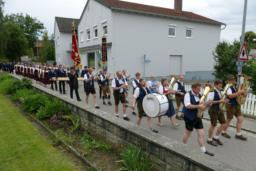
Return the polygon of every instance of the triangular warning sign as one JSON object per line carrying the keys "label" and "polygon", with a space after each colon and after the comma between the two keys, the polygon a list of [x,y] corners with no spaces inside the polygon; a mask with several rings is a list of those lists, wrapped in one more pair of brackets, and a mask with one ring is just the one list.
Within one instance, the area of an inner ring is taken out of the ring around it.
{"label": "triangular warning sign", "polygon": [[248,60],[248,56],[247,52],[246,47],[244,44],[243,46],[240,53],[239,59],[242,61],[247,61]]}

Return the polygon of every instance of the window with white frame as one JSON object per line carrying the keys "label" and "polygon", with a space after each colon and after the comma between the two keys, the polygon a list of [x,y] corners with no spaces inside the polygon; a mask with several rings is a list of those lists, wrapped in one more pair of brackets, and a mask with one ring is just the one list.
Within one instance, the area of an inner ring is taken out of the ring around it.
{"label": "window with white frame", "polygon": [[186,38],[192,38],[192,28],[186,28]]}
{"label": "window with white frame", "polygon": [[84,31],[80,31],[80,42],[84,42]]}
{"label": "window with white frame", "polygon": [[97,26],[95,26],[93,27],[94,31],[94,38],[98,38],[98,30]]}
{"label": "window with white frame", "polygon": [[106,35],[108,34],[108,29],[107,25],[103,25],[103,34]]}
{"label": "window with white frame", "polygon": [[90,35],[90,29],[87,29],[87,40],[90,40],[91,36]]}
{"label": "window with white frame", "polygon": [[169,25],[168,32],[168,36],[171,37],[176,37],[176,26],[174,25]]}

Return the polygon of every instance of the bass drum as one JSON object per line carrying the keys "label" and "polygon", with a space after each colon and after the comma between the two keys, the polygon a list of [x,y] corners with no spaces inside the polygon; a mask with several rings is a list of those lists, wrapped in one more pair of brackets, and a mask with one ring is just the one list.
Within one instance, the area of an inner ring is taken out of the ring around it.
{"label": "bass drum", "polygon": [[169,108],[169,105],[167,97],[164,95],[153,93],[154,94],[149,94],[144,97],[143,102],[143,107],[144,111],[147,115],[148,116],[154,118],[152,117],[157,117],[166,114]]}

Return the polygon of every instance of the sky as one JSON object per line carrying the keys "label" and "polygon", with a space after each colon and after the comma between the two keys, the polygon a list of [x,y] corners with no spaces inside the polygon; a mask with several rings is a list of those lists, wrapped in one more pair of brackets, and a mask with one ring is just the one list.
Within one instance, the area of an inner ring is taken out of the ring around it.
{"label": "sky", "polygon": [[[4,9],[5,14],[19,13],[28,14],[42,22],[51,35],[54,31],[54,20],[55,16],[65,17],[72,18],[79,18],[87,1],[88,0],[4,0],[5,4]],[[221,41],[225,40],[226,41],[231,42],[235,40],[238,40],[241,34],[242,26],[243,8],[244,0],[183,0],[183,10],[193,12],[227,24],[226,29],[221,32]],[[256,32],[256,0],[248,0],[247,20],[246,27],[246,31],[252,31]],[[127,1],[151,5],[163,7],[168,8],[173,8],[174,0],[125,0]]]}

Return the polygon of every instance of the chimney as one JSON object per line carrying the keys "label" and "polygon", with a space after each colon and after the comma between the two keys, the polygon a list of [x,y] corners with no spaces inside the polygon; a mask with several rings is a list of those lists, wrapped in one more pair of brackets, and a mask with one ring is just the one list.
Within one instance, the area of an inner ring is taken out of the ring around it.
{"label": "chimney", "polygon": [[182,0],[174,0],[174,8],[176,12],[181,13],[182,11]]}

